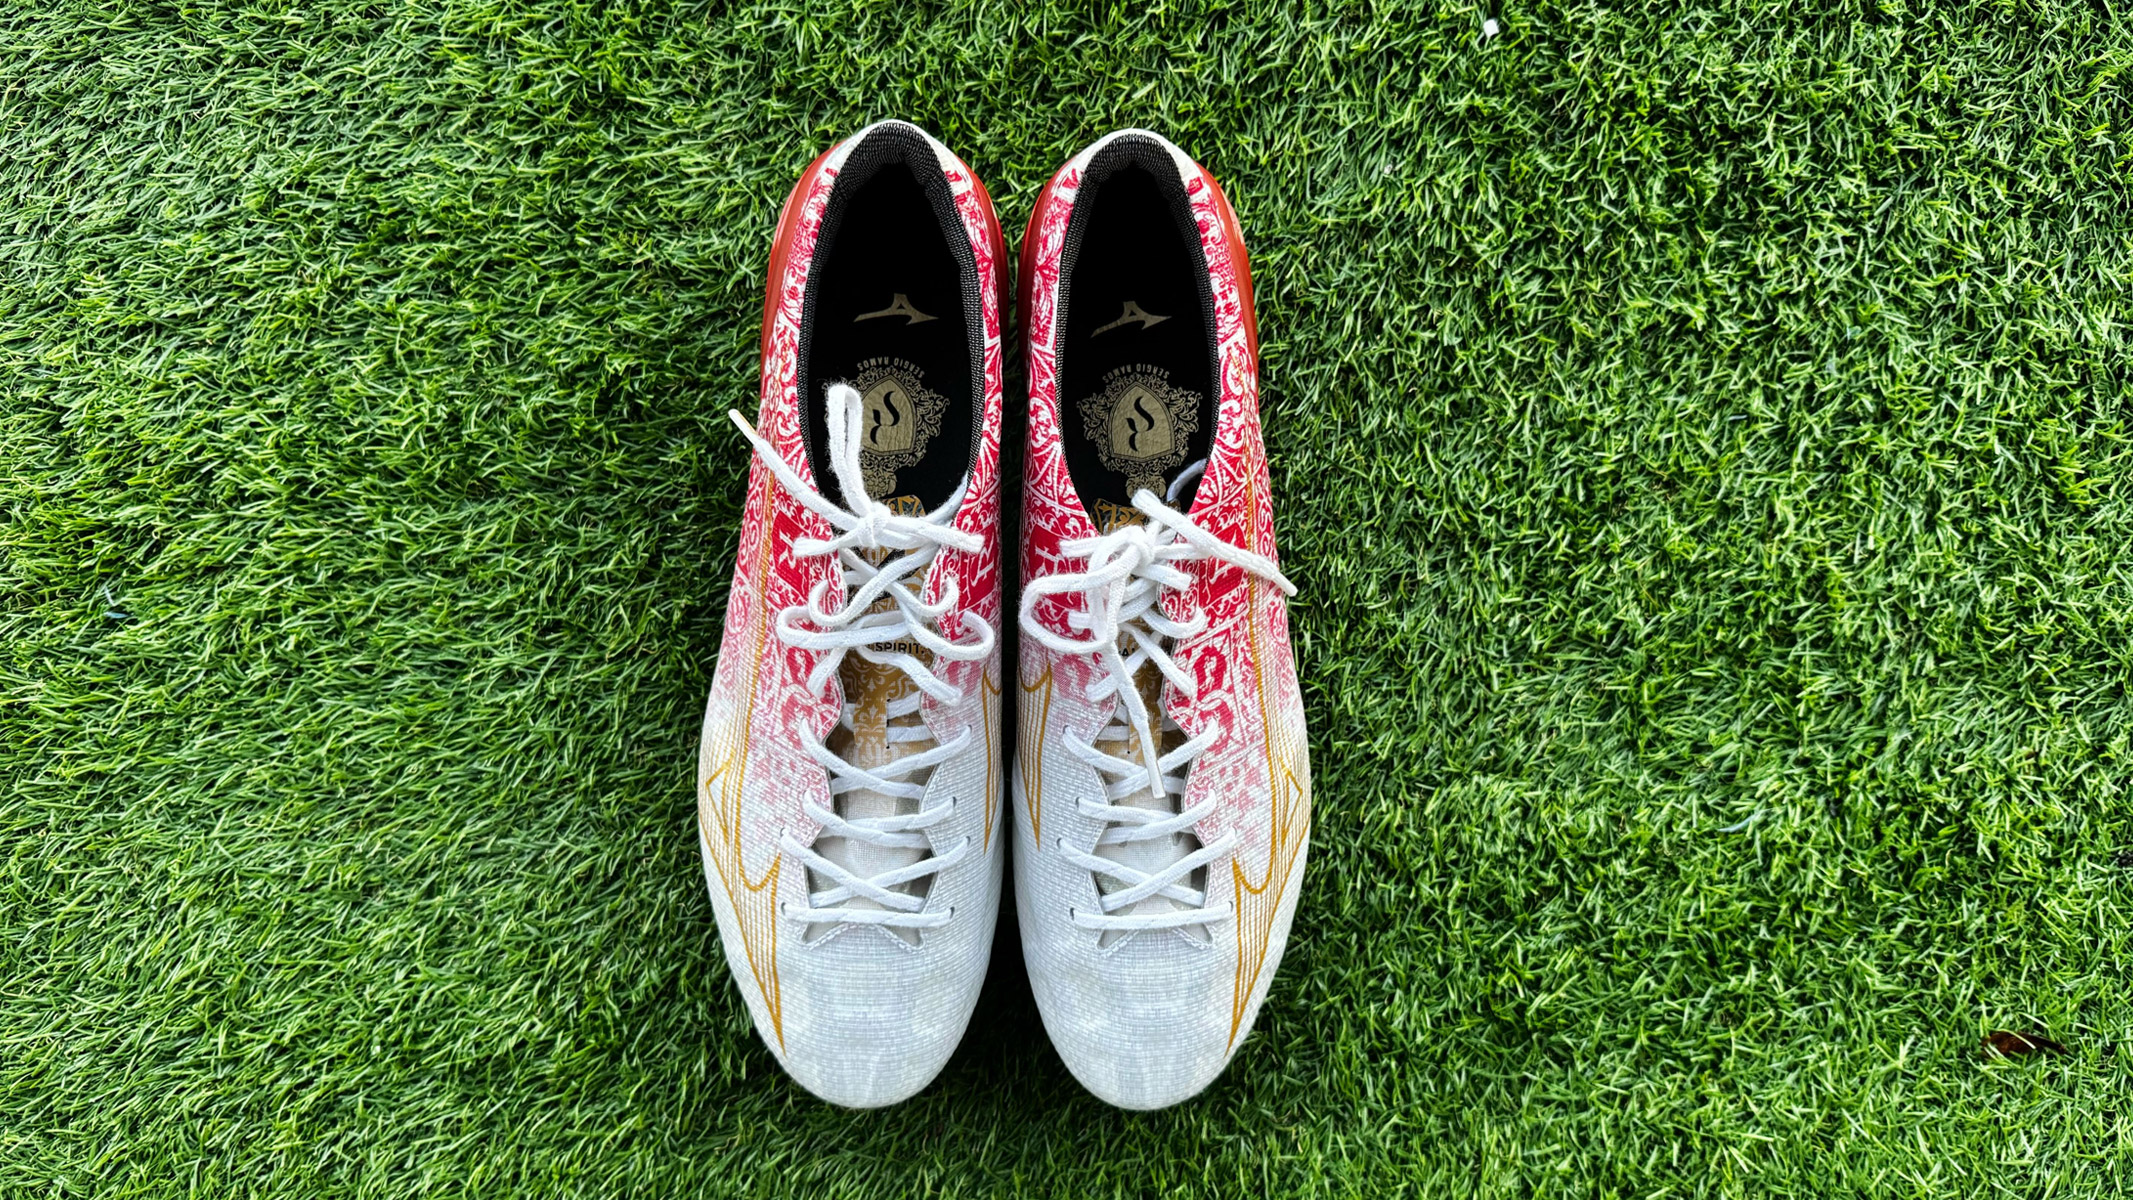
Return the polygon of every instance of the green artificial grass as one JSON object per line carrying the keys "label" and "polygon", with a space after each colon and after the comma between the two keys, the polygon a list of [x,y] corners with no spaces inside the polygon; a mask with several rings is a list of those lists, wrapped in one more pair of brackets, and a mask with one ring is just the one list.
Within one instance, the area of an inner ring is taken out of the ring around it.
{"label": "green artificial grass", "polygon": [[[0,1197],[1421,1195],[1507,1197],[2111,1196],[2133,1183],[2133,387],[2127,330],[2133,274],[2133,29],[2105,4],[1505,4],[1491,41],[1473,4],[1145,3],[1074,8],[672,4],[662,0],[32,0],[0,20]],[[903,1107],[857,1116],[818,1104],[779,1074],[728,979],[693,845],[691,769],[733,555],[747,451],[721,414],[752,403],[763,266],[773,214],[800,167],[839,136],[886,114],[922,122],[978,168],[1017,238],[1036,188],[1078,146],[1121,124],[1161,129],[1218,172],[1246,222],[1259,284],[1266,422],[1317,776],[1314,851],[1294,938],[1257,1030],[1211,1092],[1155,1116],[1110,1111],[1077,1088],[1046,1043],[1008,940],[969,1038],[940,1081]],[[1975,1050],[1991,1029],[2048,1033],[2069,1055],[1993,1062]]]}

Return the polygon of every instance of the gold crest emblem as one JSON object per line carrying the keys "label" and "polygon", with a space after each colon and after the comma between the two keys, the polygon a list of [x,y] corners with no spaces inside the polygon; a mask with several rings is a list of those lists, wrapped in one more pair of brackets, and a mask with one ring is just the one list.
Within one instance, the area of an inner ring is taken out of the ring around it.
{"label": "gold crest emblem", "polygon": [[1183,463],[1192,433],[1197,432],[1202,398],[1193,391],[1171,385],[1166,371],[1156,367],[1136,364],[1107,373],[1103,392],[1081,406],[1085,433],[1096,446],[1101,461],[1109,469],[1128,476],[1128,497],[1144,487],[1162,495],[1165,475]]}
{"label": "gold crest emblem", "polygon": [[879,358],[863,361],[851,385],[862,395],[861,454],[862,473],[869,496],[880,499],[894,490],[898,471],[918,462],[942,424],[947,398],[924,387],[922,369],[897,358]]}

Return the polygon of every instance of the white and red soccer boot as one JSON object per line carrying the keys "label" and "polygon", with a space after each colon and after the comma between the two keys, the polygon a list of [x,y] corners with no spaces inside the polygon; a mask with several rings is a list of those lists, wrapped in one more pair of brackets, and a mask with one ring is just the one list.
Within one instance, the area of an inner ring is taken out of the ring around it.
{"label": "white and red soccer boot", "polygon": [[916,126],[890,120],[863,129],[813,162],[785,202],[773,243],[762,332],[760,406],[754,427],[732,413],[754,450],[735,572],[705,722],[697,780],[701,856],[728,963],[762,1037],[792,1077],[829,1102],[858,1107],[892,1104],[922,1089],[946,1063],[968,1024],[989,960],[1002,880],[999,494],[1004,246],[988,194],[967,165]]}
{"label": "white and red soccer boot", "polygon": [[1156,134],[1130,129],[1107,136],[1063,166],[1038,197],[1021,252],[1029,376],[1018,745],[1014,776],[1016,900],[1030,982],[1051,1039],[1076,1077],[1102,1099],[1127,1108],[1160,1108],[1194,1095],[1221,1073],[1249,1029],[1282,957],[1307,856],[1311,793],[1304,720],[1284,601],[1294,590],[1277,566],[1268,474],[1257,409],[1256,330],[1246,253],[1235,215],[1212,175]]}

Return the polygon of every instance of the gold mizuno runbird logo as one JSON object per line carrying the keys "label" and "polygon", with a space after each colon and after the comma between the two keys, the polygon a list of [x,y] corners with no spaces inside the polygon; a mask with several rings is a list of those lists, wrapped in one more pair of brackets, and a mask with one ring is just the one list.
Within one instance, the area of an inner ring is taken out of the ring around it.
{"label": "gold mizuno runbird logo", "polygon": [[1135,301],[1127,300],[1123,306],[1123,312],[1120,318],[1096,329],[1089,336],[1093,337],[1128,324],[1137,322],[1142,330],[1170,319],[1169,315],[1159,315],[1147,313]]}
{"label": "gold mizuno runbird logo", "polygon": [[[1265,744],[1269,798],[1269,833],[1267,858],[1258,883],[1251,882],[1240,857],[1232,860],[1237,949],[1229,1045],[1234,1046],[1246,1008],[1264,966],[1273,924],[1309,828],[1311,802],[1308,789],[1295,776],[1291,731],[1286,723],[1276,726],[1269,711],[1262,639],[1261,582],[1247,571],[1247,605],[1245,616],[1247,647]],[[1246,471],[1248,481],[1244,507],[1249,530],[1247,540],[1256,543],[1255,475]],[[1256,544],[1249,548],[1263,553]]]}
{"label": "gold mizuno runbird logo", "polygon": [[989,851],[990,837],[1000,796],[997,718],[1002,688],[988,675],[980,675],[983,692],[979,698],[985,733],[987,758],[984,836],[984,847]]}
{"label": "gold mizuno runbird logo", "polygon": [[713,735],[710,753],[726,752],[718,765],[703,780],[699,795],[699,831],[709,859],[733,909],[744,956],[771,1021],[773,1035],[782,1051],[782,1000],[777,965],[777,885],[783,863],[780,851],[760,875],[750,878],[742,853],[742,801],[760,665],[764,655],[769,614],[764,594],[778,485],[768,472],[762,473],[766,481],[762,501],[765,517],[749,588],[756,609],[750,652],[732,667],[748,672],[744,696],[733,706],[730,719]]}
{"label": "gold mizuno runbird logo", "polygon": [[854,323],[871,319],[898,316],[907,317],[906,326],[938,319],[915,309],[904,293],[895,293],[891,304],[883,309],[854,316]]}
{"label": "gold mizuno runbird logo", "polygon": [[1033,682],[1019,684],[1024,698],[1018,706],[1019,728],[1019,752],[1017,757],[1022,769],[1026,809],[1029,815],[1032,838],[1041,845],[1041,826],[1044,748],[1054,683],[1053,667],[1048,664]]}

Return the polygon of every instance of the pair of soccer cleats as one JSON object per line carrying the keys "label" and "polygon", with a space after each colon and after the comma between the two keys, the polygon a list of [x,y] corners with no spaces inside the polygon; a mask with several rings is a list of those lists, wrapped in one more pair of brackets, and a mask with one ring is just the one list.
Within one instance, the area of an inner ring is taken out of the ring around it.
{"label": "pair of soccer cleats", "polygon": [[[1003,239],[988,193],[966,164],[917,127],[893,120],[868,127],[816,159],[792,190],[776,225],[762,328],[761,402],[754,425],[732,414],[754,450],[738,555],[700,754],[697,829],[727,959],[761,1035],[790,1075],[826,1101],[863,1108],[906,1099],[940,1072],[969,1024],[990,958],[1010,838],[1024,959],[1047,1032],[1074,1076],[1108,1103],[1147,1110],[1192,1097],[1221,1073],[1250,1028],[1282,956],[1307,856],[1310,792],[1304,721],[1286,615],[1257,404],[1257,339],[1248,262],[1235,215],[1212,175],[1159,135],[1132,129],[1105,136],[1062,166],[1039,195],[1022,245],[1020,310],[1028,379],[1019,538],[1020,597],[1008,596],[1002,542],[1003,329],[1009,279]],[[1015,674],[1002,674],[1008,620],[1021,634]],[[1010,764],[1002,700],[1019,724]]]}

